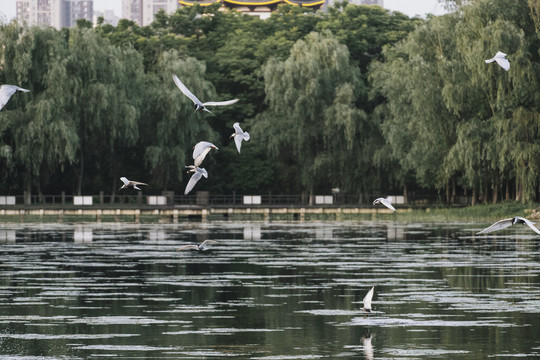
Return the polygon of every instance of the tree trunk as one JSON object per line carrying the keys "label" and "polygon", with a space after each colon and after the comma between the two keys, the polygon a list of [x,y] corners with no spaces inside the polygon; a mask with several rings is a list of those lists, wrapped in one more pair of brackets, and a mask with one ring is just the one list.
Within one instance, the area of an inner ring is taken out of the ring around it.
{"label": "tree trunk", "polygon": [[482,202],[483,204],[487,204],[488,203],[489,195],[489,188],[486,181],[486,183],[484,183],[483,188],[484,189],[482,193]]}
{"label": "tree trunk", "polygon": [[510,186],[509,182],[506,182],[506,183],[505,200],[508,201],[510,200]]}
{"label": "tree trunk", "polygon": [[80,197],[82,194],[82,186],[84,171],[84,157],[83,152],[81,147],[80,162],[80,171],[78,185],[78,190],[77,192]]}
{"label": "tree trunk", "polygon": [[476,205],[476,199],[477,195],[476,193],[476,189],[477,188],[473,187],[472,192],[472,196],[471,205],[474,206]]}
{"label": "tree trunk", "polygon": [[498,178],[496,178],[493,186],[492,203],[495,204],[498,202],[499,184]]}
{"label": "tree trunk", "polygon": [[26,185],[26,189],[24,203],[28,205],[31,204],[31,183],[29,180]]}
{"label": "tree trunk", "polygon": [[407,185],[405,182],[403,185],[403,189],[404,203],[408,203],[407,192]]}
{"label": "tree trunk", "polygon": [[515,191],[516,195],[515,197],[515,201],[521,201],[521,199],[522,193],[521,195],[522,190],[520,182],[517,176],[516,178],[516,187]]}
{"label": "tree trunk", "polygon": [[455,177],[452,177],[451,181],[452,185],[451,202],[453,204],[457,203],[456,202],[456,181]]}

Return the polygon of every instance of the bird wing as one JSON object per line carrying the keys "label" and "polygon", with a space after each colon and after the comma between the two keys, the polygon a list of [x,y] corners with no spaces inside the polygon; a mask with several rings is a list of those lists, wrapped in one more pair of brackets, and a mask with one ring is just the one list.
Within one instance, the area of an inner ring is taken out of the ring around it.
{"label": "bird wing", "polygon": [[201,173],[203,177],[204,176],[206,178],[208,178],[208,174],[206,170],[204,169],[206,168],[197,168],[196,171]]}
{"label": "bird wing", "polygon": [[136,185],[141,185],[148,186],[148,184],[142,182],[134,181],[130,181],[131,184]]}
{"label": "bird wing", "polygon": [[248,132],[244,132],[243,136],[243,140],[248,141],[250,140],[250,134]]}
{"label": "bird wing", "polygon": [[213,147],[218,148],[213,144],[209,142],[203,141],[198,143],[197,143],[194,148],[193,154],[194,164],[195,167],[198,167],[202,162],[208,153],[211,149]]}
{"label": "bird wing", "polygon": [[391,203],[390,199],[388,198],[381,198],[380,201],[382,204],[393,211],[397,211],[396,210]]}
{"label": "bird wing", "polygon": [[232,100],[217,102],[212,101],[208,102],[202,103],[203,106],[224,106],[233,104],[239,101],[239,99],[234,99]]}
{"label": "bird wing", "polygon": [[173,80],[178,88],[182,91],[182,93],[192,100],[194,104],[202,106],[203,105],[199,99],[193,94],[191,92],[180,80],[174,73],[173,75]]}
{"label": "bird wing", "polygon": [[520,219],[530,228],[537,233],[540,234],[540,230],[534,226],[534,223],[527,219],[526,218],[518,217]]}
{"label": "bird wing", "polygon": [[503,57],[495,57],[495,60],[499,66],[500,65],[504,70],[508,71],[510,67],[510,63],[509,60]]}
{"label": "bird wing", "polygon": [[194,157],[194,166],[197,167],[201,165],[204,159],[208,153],[211,149],[210,147],[206,147],[197,157]]}
{"label": "bird wing", "polygon": [[190,179],[186,187],[184,194],[187,194],[192,190],[195,185],[201,178],[203,176],[207,179],[208,175],[207,171],[203,168],[197,168],[199,167],[195,168],[194,173]]}
{"label": "bird wing", "polygon": [[182,246],[175,251],[192,250],[198,250],[198,246],[196,245],[186,245]]}
{"label": "bird wing", "polygon": [[476,234],[488,233],[499,230],[509,227],[513,225],[513,218],[509,218],[507,219],[503,219],[498,221],[487,228],[486,228]]}
{"label": "bird wing", "polygon": [[186,194],[186,195],[192,190],[195,185],[200,179],[202,177],[202,173],[201,173],[197,171],[191,177],[186,187],[184,194]]}
{"label": "bird wing", "polygon": [[243,131],[240,126],[238,122],[237,122],[233,124],[233,128],[234,128],[236,134],[238,134],[242,135],[243,133]]}
{"label": "bird wing", "polygon": [[363,304],[365,309],[371,309],[371,304],[374,293],[374,287],[372,287],[365,296],[363,300]]}
{"label": "bird wing", "polygon": [[208,245],[215,244],[219,243],[218,242],[213,240],[208,239],[204,241],[198,246],[203,250],[204,250],[208,249]]}
{"label": "bird wing", "polygon": [[237,135],[237,136],[234,137],[234,139],[238,152],[241,153],[241,146],[243,138],[242,137]]}
{"label": "bird wing", "polygon": [[125,185],[127,186],[128,185],[130,181],[125,177],[121,177],[120,179],[124,184]]}
{"label": "bird wing", "polygon": [[18,87],[14,85],[2,85],[0,88],[0,109],[2,109],[7,103],[12,95],[17,91]]}
{"label": "bird wing", "polygon": [[219,242],[214,240],[206,239],[208,240],[204,240],[201,244],[201,246],[205,246],[211,244],[218,244]]}

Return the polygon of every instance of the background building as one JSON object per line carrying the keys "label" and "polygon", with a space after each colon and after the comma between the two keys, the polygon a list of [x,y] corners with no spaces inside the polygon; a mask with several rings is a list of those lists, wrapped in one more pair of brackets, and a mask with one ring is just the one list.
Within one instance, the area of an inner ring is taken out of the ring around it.
{"label": "background building", "polygon": [[122,0],[122,18],[128,19],[133,21],[138,24],[142,24],[142,0]]}
{"label": "background building", "polygon": [[52,26],[58,29],[75,25],[77,19],[84,19],[92,21],[93,9],[93,0],[16,0],[17,20],[21,23],[25,23],[30,26],[40,24]]}
{"label": "background building", "polygon": [[151,24],[154,19],[154,15],[161,9],[165,10],[166,13],[173,13],[178,9],[179,5],[178,0],[142,0],[142,26],[146,26]]}
{"label": "background building", "polygon": [[168,13],[173,13],[178,9],[179,5],[178,0],[122,0],[122,17],[133,21],[142,26],[150,25],[154,19],[154,15],[161,9]]}
{"label": "background building", "polygon": [[97,24],[97,22],[99,17],[103,17],[106,24],[111,24],[109,25],[117,26],[119,19],[119,17],[115,14],[113,10],[106,10],[102,11],[94,11],[93,16],[93,24]]}

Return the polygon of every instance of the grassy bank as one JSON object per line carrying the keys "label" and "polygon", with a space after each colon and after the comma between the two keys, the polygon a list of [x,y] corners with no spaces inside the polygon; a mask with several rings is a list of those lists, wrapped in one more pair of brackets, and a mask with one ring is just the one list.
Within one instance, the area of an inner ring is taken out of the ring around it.
{"label": "grassy bank", "polygon": [[436,207],[418,210],[414,210],[406,212],[389,215],[385,215],[385,219],[392,217],[399,221],[441,221],[492,220],[496,220],[510,217],[519,216],[525,217],[536,220],[540,219],[540,213],[536,212],[540,205],[535,203],[524,204],[516,202],[503,202],[505,203],[470,206],[462,208],[440,208]]}

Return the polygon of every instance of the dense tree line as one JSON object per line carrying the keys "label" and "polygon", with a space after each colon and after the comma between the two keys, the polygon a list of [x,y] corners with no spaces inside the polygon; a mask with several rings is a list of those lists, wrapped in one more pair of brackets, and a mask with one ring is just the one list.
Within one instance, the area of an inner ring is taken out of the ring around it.
{"label": "dense tree line", "polygon": [[[59,30],[42,27],[26,27],[14,22],[0,26],[0,83],[19,85],[32,91],[12,98],[0,114],[0,193],[98,193],[116,193],[121,175],[149,183],[148,194],[171,190],[181,193],[188,179],[183,167],[191,162],[191,147],[200,140],[212,141],[220,148],[204,161],[210,176],[197,187],[215,193],[329,193],[332,187],[351,194],[386,193],[416,190],[442,194],[450,201],[456,194],[467,193],[485,201],[512,198],[525,201],[537,200],[539,193],[540,119],[538,109],[539,36],[539,3],[534,0],[477,0],[454,4],[455,11],[447,15],[425,19],[412,18],[374,6],[356,6],[343,3],[316,13],[294,6],[280,6],[268,20],[219,9],[219,5],[183,8],[172,14],[158,13],[153,24],[144,28],[124,19],[115,27],[100,22],[97,27],[80,20],[75,28]],[[202,100],[241,99],[234,105],[213,110],[213,114],[195,112],[189,99],[181,94],[171,79],[174,73]],[[239,155],[229,137],[237,120],[252,137]],[[506,52],[511,62],[510,72],[483,62],[498,50]]]}

